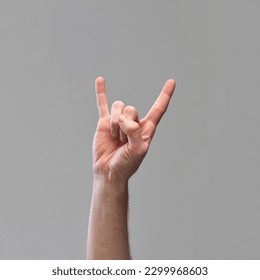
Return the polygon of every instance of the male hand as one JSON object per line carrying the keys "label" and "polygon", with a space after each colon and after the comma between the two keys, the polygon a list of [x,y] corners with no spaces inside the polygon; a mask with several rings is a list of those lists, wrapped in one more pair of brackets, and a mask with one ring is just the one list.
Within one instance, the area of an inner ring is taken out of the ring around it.
{"label": "male hand", "polygon": [[176,85],[175,81],[171,79],[167,80],[159,96],[147,114],[143,119],[139,120],[138,113],[134,106],[126,106],[122,101],[115,101],[112,105],[110,115],[109,111],[104,78],[98,77],[95,82],[97,102],[99,113],[99,119],[93,143],[93,166],[94,174],[106,175],[111,180],[120,180],[127,181],[136,171],[140,165],[148,150],[149,146],[158,124],[163,115],[166,111]]}

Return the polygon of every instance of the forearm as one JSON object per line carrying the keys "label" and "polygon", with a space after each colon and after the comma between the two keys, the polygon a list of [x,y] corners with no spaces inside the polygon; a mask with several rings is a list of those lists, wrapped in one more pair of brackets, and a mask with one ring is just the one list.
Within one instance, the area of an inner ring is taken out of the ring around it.
{"label": "forearm", "polygon": [[107,176],[101,175],[94,175],[93,191],[90,211],[87,246],[87,259],[130,259],[128,235],[128,225],[127,227],[128,219],[128,181],[109,180]]}

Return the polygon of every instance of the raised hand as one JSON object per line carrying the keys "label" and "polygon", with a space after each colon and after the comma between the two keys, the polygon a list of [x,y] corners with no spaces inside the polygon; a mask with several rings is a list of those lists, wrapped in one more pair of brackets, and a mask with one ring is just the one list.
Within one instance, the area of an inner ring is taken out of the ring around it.
{"label": "raised hand", "polygon": [[171,79],[166,82],[159,96],[147,114],[143,119],[139,120],[138,111],[132,106],[127,106],[121,101],[117,101],[112,104],[111,112],[109,112],[104,78],[98,77],[96,80],[96,88],[97,104],[99,112],[99,119],[93,143],[93,166],[94,174],[92,198],[89,219],[87,249],[87,259],[131,259],[128,234],[128,179],[133,175],[140,165],[148,150],[149,146],[158,124],[163,115],[166,111],[175,87],[175,81]]}
{"label": "raised hand", "polygon": [[93,143],[93,169],[95,174],[107,175],[110,180],[120,180],[127,181],[136,171],[140,165],[148,150],[149,146],[158,124],[163,115],[166,111],[176,85],[175,81],[171,79],[167,80],[159,96],[147,114],[143,119],[139,120],[138,111],[132,106],[127,106],[121,101],[115,101],[111,106],[111,115],[109,111],[104,78],[98,77],[95,82],[97,102],[99,113],[99,119]]}

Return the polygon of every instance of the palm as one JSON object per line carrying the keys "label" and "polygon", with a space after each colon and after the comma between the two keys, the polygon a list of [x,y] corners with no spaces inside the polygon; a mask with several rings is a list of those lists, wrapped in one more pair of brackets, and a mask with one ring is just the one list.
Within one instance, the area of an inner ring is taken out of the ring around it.
{"label": "palm", "polygon": [[[129,148],[128,142],[122,143],[119,138],[115,138],[111,135],[110,126],[110,117],[99,120],[96,131],[93,144],[93,155],[95,164],[102,167],[102,169],[107,171],[111,168],[115,170],[124,167],[126,167],[122,165],[129,165],[129,162],[127,160],[131,152]],[[141,134],[145,144],[148,149],[153,134],[154,132],[154,128],[152,124],[142,119],[139,124],[140,124]]]}

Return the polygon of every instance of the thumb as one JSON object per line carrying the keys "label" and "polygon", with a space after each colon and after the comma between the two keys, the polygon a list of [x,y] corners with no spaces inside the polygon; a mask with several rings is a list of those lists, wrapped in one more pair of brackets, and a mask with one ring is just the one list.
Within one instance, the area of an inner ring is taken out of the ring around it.
{"label": "thumb", "polygon": [[145,144],[142,138],[141,133],[140,127],[138,123],[126,117],[122,114],[121,114],[119,118],[119,125],[122,130],[127,136],[128,139],[129,149],[136,153],[145,153]]}

